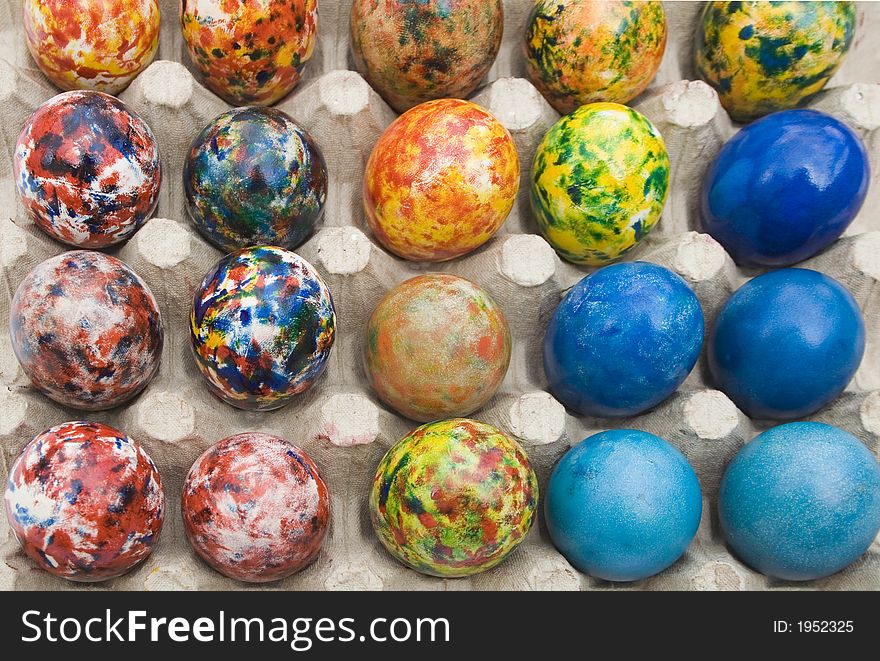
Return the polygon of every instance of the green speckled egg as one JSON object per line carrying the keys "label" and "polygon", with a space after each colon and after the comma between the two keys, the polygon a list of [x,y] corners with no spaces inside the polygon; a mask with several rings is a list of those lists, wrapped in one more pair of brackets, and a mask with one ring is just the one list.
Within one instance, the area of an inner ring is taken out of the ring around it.
{"label": "green speckled egg", "polygon": [[667,31],[665,14],[661,2],[593,0],[538,0],[527,22],[525,37],[525,50],[528,76],[549,102],[561,113],[568,113],[583,104],[602,101],[625,103],[638,95],[648,86],[659,68],[665,48]]}
{"label": "green speckled egg", "polygon": [[658,222],[666,199],[669,176],[669,160],[662,136],[649,120],[637,111],[617,103],[595,103],[582,106],[556,123],[547,133],[538,147],[532,166],[531,202],[541,233],[562,257],[577,264],[602,265],[618,259],[632,249]]}
{"label": "green speckled egg", "polygon": [[775,111],[796,107],[821,90],[840,66],[853,40],[856,21],[855,2],[793,2],[710,2],[704,7],[698,23],[695,45],[696,64],[699,75],[717,90],[722,104],[736,121],[748,121]]}

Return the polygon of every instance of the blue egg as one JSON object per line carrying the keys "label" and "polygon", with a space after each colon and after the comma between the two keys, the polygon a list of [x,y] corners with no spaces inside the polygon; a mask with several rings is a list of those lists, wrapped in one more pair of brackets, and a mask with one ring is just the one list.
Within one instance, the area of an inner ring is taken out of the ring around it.
{"label": "blue egg", "polygon": [[702,220],[704,229],[720,243],[739,265],[787,266],[808,258],[834,242],[853,220],[864,202],[869,184],[869,163],[865,146],[852,129],[832,116],[814,110],[798,109],[774,113],[743,128],[724,146],[707,172],[702,193]]}
{"label": "blue egg", "polygon": [[844,390],[859,366],[865,348],[865,328],[861,313],[850,292],[834,279],[815,271],[803,269],[782,269],[756,277],[734,293],[719,314],[708,347],[709,366],[717,386],[752,418],[787,420],[810,415],[830,402]]}
{"label": "blue egg", "polygon": [[684,381],[696,362],[703,342],[704,324],[702,310],[695,294],[681,278],[663,267],[645,262],[631,262],[607,266],[582,279],[561,301],[551,320],[544,339],[544,367],[552,391],[562,403],[581,414],[608,417],[620,417],[638,414],[662,402]]}
{"label": "blue egg", "polygon": [[613,430],[591,436],[567,452],[556,466],[549,481],[545,498],[545,519],[553,542],[570,563],[581,571],[602,579],[613,581],[634,581],[651,576],[670,566],[683,555],[697,531],[702,513],[701,491],[696,474],[682,453],[661,438],[642,431],[630,430]]}
{"label": "blue egg", "polygon": [[740,450],[728,467],[720,485],[719,510],[721,527],[732,549],[748,564],[763,574],[787,580],[811,580],[835,573],[858,559],[868,548],[880,530],[880,466],[872,452],[855,437],[840,429],[820,423],[797,422],[778,426],[762,433]]}

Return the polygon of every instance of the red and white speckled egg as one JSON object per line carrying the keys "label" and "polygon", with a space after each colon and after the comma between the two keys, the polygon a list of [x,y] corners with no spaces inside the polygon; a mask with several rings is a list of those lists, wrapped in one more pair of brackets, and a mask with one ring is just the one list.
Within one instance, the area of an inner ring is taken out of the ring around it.
{"label": "red and white speckled egg", "polygon": [[12,531],[27,555],[48,572],[70,580],[88,582],[110,579],[125,573],[147,557],[158,539],[164,521],[165,499],[158,470],[142,447],[119,430],[100,423],[73,421],[48,429],[29,442],[12,464],[5,494],[5,509]]}
{"label": "red and white speckled egg", "polygon": [[246,582],[266,582],[281,579],[301,570],[317,557],[329,526],[330,504],[328,492],[315,464],[304,451],[276,436],[258,433],[244,433],[224,439],[205,452],[193,465],[184,483],[182,509],[186,534],[193,547],[206,562],[226,576]]}

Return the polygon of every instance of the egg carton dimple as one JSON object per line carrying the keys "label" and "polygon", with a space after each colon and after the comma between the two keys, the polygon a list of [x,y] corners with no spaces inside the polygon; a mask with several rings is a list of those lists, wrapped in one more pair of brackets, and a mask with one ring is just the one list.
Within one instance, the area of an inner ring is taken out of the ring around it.
{"label": "egg carton dimple", "polygon": [[[624,589],[739,590],[750,589],[880,589],[880,542],[859,561],[839,574],[803,585],[770,580],[746,567],[725,548],[715,512],[717,487],[726,464],[741,446],[773,423],[751,420],[711,384],[704,356],[678,392],[647,414],[620,420],[572,416],[548,391],[541,358],[544,329],[561,296],[590,270],[563,262],[538,233],[528,201],[529,170],[536,145],[559,116],[524,77],[521,38],[530,0],[505,0],[505,35],[498,59],[472,100],[489,109],[511,131],[522,165],[521,191],[508,221],[491,241],[470,255],[442,264],[414,264],[391,256],[373,240],[362,215],[361,190],[364,167],[373,144],[396,115],[353,68],[348,35],[349,0],[320,1],[318,46],[299,87],[278,106],[313,134],[326,159],[331,179],[324,219],[315,235],[295,251],[317,267],[335,296],[339,334],[324,377],[287,407],[270,413],[239,412],[209,394],[190,355],[188,324],[193,291],[222,254],[203,240],[187,217],[180,174],[190,143],[207,123],[230,107],[194,79],[177,21],[177,0],[163,0],[159,58],[119,96],[151,125],[163,154],[163,183],[156,215],[126,244],[109,251],[131,265],[155,293],[167,328],[160,374],[136,400],[111,411],[87,414],[57,405],[34,390],[16,363],[6,330],[13,291],[33,265],[66,249],[40,232],[18,204],[11,172],[11,154],[21,126],[36,107],[59,92],[37,70],[23,40],[19,0],[0,0],[0,139],[4,155],[0,163],[0,287],[0,472],[5,475],[14,456],[37,433],[60,422],[83,418],[114,425],[142,443],[160,468],[168,501],[165,529],[151,558],[126,576],[98,585],[71,584],[39,570],[19,550],[4,517],[0,517],[0,589],[153,590],[231,589],[402,590],[533,589],[537,590]],[[498,393],[475,417],[510,433],[524,445],[544,487],[555,462],[568,448],[590,434],[609,428],[640,428],[669,440],[684,452],[700,476],[705,502],[701,528],[684,558],[660,575],[632,584],[612,584],[580,574],[554,549],[541,517],[520,548],[496,568],[470,578],[446,580],[419,575],[397,563],[378,544],[369,521],[367,499],[374,470],[385,450],[416,425],[384,407],[369,389],[361,367],[361,332],[375,304],[397,283],[429,270],[452,273],[482,284],[506,312],[513,337],[512,365]],[[333,511],[330,531],[318,560],[303,572],[267,587],[238,583],[215,573],[192,552],[184,538],[179,497],[185,474],[201,452],[221,438],[244,431],[272,432],[302,447],[316,460],[330,489]],[[659,262],[682,276],[701,299],[708,330],[728,295],[759,271],[739,269],[719,244],[701,231],[698,211],[702,172],[736,130],[710,87],[694,78],[691,49],[699,3],[665,3],[669,29],[666,53],[654,84],[631,104],[650,118],[664,135],[671,161],[670,193],[659,225],[628,258]],[[850,123],[868,145],[873,175],[866,203],[844,238],[802,265],[836,277],[852,291],[868,323],[868,345],[862,366],[845,394],[811,418],[850,430],[877,453],[880,436],[880,215],[880,83],[880,52],[869,40],[880,28],[880,6],[860,2],[857,38],[840,72],[811,105]]]}

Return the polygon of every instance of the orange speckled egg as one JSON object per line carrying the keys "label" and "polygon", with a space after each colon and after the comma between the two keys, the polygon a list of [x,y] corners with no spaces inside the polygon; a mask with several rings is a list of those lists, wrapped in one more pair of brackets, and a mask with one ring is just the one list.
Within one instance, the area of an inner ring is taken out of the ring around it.
{"label": "orange speckled egg", "polygon": [[378,241],[394,254],[409,260],[439,262],[467,254],[485,243],[504,223],[514,203],[519,186],[520,165],[514,143],[509,133],[493,115],[481,107],[463,100],[441,99],[416,106],[402,115],[388,127],[375,146],[367,164],[364,179],[364,204],[367,221]]}
{"label": "orange speckled egg", "polygon": [[152,62],[158,47],[160,20],[160,10],[157,0],[24,0],[24,26],[28,48],[40,69],[54,84],[64,90],[87,89],[116,94],[124,90],[133,79]]}
{"label": "orange speckled egg", "polygon": [[366,327],[363,350],[364,368],[371,385],[381,400],[405,416],[422,422],[469,415],[484,405],[493,396],[507,372],[511,353],[511,339],[507,322],[501,309],[486,291],[468,280],[453,275],[436,273],[419,276],[403,282],[388,293],[376,307]]}
{"label": "orange speckled egg", "polygon": [[193,62],[204,78],[205,84],[214,92],[233,105],[271,105],[285,96],[299,83],[304,66],[313,54],[317,31],[317,0],[181,0],[181,22],[183,34]]}

